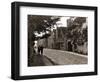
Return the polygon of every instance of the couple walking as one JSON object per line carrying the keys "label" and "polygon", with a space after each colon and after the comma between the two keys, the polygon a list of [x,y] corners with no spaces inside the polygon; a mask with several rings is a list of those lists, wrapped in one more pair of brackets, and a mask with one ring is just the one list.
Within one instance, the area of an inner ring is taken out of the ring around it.
{"label": "couple walking", "polygon": [[41,45],[37,46],[38,47],[34,46],[34,53],[38,55],[43,55],[43,48],[45,48]]}
{"label": "couple walking", "polygon": [[38,53],[39,55],[43,55],[43,47],[44,46],[40,45],[38,47]]}

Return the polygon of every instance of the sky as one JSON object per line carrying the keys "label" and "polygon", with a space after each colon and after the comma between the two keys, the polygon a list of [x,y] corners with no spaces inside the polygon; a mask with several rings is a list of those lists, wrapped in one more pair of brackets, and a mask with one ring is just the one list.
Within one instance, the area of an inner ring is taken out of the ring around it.
{"label": "sky", "polygon": [[60,25],[57,26],[66,27],[67,27],[67,19],[71,18],[69,17],[62,17],[61,16],[60,21],[56,22]]}

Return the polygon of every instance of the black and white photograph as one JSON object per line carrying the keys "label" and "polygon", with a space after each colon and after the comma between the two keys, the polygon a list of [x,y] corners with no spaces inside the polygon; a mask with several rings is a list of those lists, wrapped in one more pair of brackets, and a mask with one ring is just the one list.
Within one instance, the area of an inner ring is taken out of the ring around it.
{"label": "black and white photograph", "polygon": [[28,15],[28,49],[28,66],[45,66],[60,65],[64,65],[83,64],[87,64],[88,62],[88,18],[86,17],[67,16],[50,16],[32,15]]}
{"label": "black and white photograph", "polygon": [[12,56],[11,58],[12,62],[12,72],[12,76],[11,74],[12,79],[18,80],[23,79],[33,79],[48,78],[63,77],[82,76],[93,75],[97,75],[97,7],[89,6],[71,5],[51,4],[40,3],[22,2],[13,2],[12,5]]}

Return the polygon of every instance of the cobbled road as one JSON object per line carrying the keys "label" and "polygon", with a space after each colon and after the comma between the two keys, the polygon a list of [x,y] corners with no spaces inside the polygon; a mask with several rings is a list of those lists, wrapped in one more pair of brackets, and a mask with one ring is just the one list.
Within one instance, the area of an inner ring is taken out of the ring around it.
{"label": "cobbled road", "polygon": [[47,49],[45,47],[44,52],[43,54],[49,58],[54,62],[59,65],[69,65],[72,64],[70,65],[75,64],[87,64],[88,62],[88,56],[84,55],[71,52],[59,50],[49,49]]}

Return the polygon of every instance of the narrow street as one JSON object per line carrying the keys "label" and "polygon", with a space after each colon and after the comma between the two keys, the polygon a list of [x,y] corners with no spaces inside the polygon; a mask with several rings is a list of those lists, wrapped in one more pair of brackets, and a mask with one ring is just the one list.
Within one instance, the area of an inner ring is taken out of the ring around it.
{"label": "narrow street", "polygon": [[62,65],[76,64],[87,64],[88,63],[88,59],[87,56],[84,55],[71,52],[59,50],[49,49],[44,49],[44,55],[51,59],[51,60],[57,64]]}
{"label": "narrow street", "polygon": [[45,66],[60,65],[72,65],[75,64],[73,65],[78,64],[87,64],[88,63],[88,59],[87,56],[75,53],[66,51],[59,50],[49,49],[44,49],[44,51],[43,55],[34,55],[31,59],[30,66]]}

